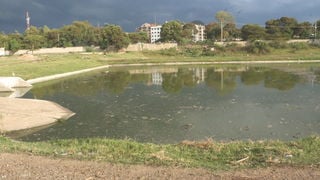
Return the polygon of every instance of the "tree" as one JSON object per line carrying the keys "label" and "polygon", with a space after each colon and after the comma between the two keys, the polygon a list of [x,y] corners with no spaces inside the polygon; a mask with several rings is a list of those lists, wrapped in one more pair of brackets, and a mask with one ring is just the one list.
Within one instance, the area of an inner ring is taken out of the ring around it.
{"label": "tree", "polygon": [[205,30],[207,37],[208,40],[213,40],[213,41],[219,38],[220,34],[220,25],[218,23],[214,22],[213,23],[209,23],[208,26],[207,24]]}
{"label": "tree", "polygon": [[60,40],[63,40],[60,42],[64,44],[61,46],[69,46],[71,43],[71,46],[88,46],[95,45],[97,44],[97,40],[95,38],[95,32],[94,28],[89,22],[85,21],[75,21],[70,25],[68,25],[61,28]]}
{"label": "tree", "polygon": [[148,34],[145,32],[132,32],[134,33],[129,33],[128,36],[130,40],[131,43],[148,43],[149,41]]}
{"label": "tree", "polygon": [[4,47],[4,48],[8,49],[8,45],[9,37],[5,34],[0,32],[0,47]]}
{"label": "tree", "polygon": [[26,30],[24,35],[23,38],[24,48],[34,51],[32,50],[36,49],[40,49],[38,48],[44,47],[45,42],[46,42],[44,37],[45,36],[41,35],[41,31],[36,27],[32,26],[27,30]]}
{"label": "tree", "polygon": [[280,39],[289,39],[293,38],[294,33],[294,29],[297,27],[298,23],[296,19],[287,17],[281,17],[280,19],[276,19],[268,20],[266,23],[266,28],[267,32],[269,35],[269,39],[277,40]]}
{"label": "tree", "polygon": [[228,40],[232,40],[238,38],[240,38],[241,34],[241,30],[237,28],[235,24],[233,23],[229,23],[225,25],[224,30],[224,37],[228,42]]}
{"label": "tree", "polygon": [[166,42],[174,41],[178,43],[181,43],[182,41],[182,30],[183,28],[182,23],[181,23],[178,21],[171,21],[167,23],[166,23],[162,26],[161,33],[161,41]]}
{"label": "tree", "polygon": [[253,24],[247,24],[249,25],[244,25],[241,29],[241,36],[243,40],[261,40],[265,39],[266,35],[266,33],[265,28],[261,27],[261,26]]}
{"label": "tree", "polygon": [[225,11],[220,11],[216,13],[215,17],[216,19],[220,25],[220,34],[221,42],[222,42],[224,37],[224,33],[223,30],[225,25],[230,23],[233,24],[234,22],[234,17],[229,13]]}
{"label": "tree", "polygon": [[20,33],[16,32],[15,33],[9,34],[8,37],[8,49],[13,53],[14,53],[19,50],[22,46],[23,37]]}
{"label": "tree", "polygon": [[296,25],[298,26],[294,28],[294,33],[293,35],[294,37],[303,39],[310,38],[314,32],[314,29],[313,24],[312,24],[309,22],[303,22]]}
{"label": "tree", "polygon": [[184,24],[182,29],[182,33],[181,34],[182,38],[188,41],[191,41],[193,38],[193,34],[195,34],[199,31],[196,28],[195,24],[191,23],[186,23],[188,24]]}
{"label": "tree", "polygon": [[101,33],[101,35],[100,48],[104,50],[111,51],[117,51],[123,48],[126,48],[129,44],[129,39],[127,35],[123,32],[120,26],[114,25],[108,25],[104,27],[103,26]]}
{"label": "tree", "polygon": [[31,34],[24,36],[24,44],[25,48],[26,48],[33,51],[34,49],[38,49],[42,47],[43,47],[44,41],[45,43],[45,38],[43,36],[39,35],[36,35]]}

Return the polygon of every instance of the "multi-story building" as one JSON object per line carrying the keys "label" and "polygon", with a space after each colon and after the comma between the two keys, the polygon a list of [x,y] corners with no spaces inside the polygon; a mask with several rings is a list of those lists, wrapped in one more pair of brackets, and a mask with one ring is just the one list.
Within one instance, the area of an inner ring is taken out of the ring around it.
{"label": "multi-story building", "polygon": [[205,26],[203,25],[199,25],[195,24],[196,30],[197,32],[195,33],[194,31],[192,35],[193,36],[193,40],[194,42],[203,41],[205,40]]}
{"label": "multi-story building", "polygon": [[161,30],[162,26],[160,25],[156,25],[158,26],[152,26],[150,29],[150,42],[153,43],[154,43],[161,38]]}
{"label": "multi-story building", "polygon": [[[147,32],[149,38],[151,43],[154,43],[158,41],[161,37],[161,32],[162,26],[160,25],[153,24],[147,23],[145,23],[141,25],[137,30],[143,32]],[[192,39],[194,42],[203,41],[205,40],[205,26],[203,25],[199,25],[195,24],[196,31],[193,31],[192,34],[193,39]]]}
{"label": "multi-story building", "polygon": [[137,30],[141,32],[147,32],[149,38],[151,43],[154,43],[161,38],[161,30],[162,26],[160,25],[153,24],[147,23],[145,23],[141,25]]}

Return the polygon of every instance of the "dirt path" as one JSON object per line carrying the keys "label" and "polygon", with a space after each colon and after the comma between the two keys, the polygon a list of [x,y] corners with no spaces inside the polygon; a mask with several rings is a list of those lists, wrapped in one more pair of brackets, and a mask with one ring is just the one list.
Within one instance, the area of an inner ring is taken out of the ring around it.
{"label": "dirt path", "polygon": [[193,179],[272,179],[293,179],[302,180],[300,179],[316,180],[320,179],[320,169],[313,168],[276,167],[254,170],[245,170],[233,172],[224,172],[214,173],[206,170],[200,169],[173,168],[161,167],[154,167],[138,165],[125,165],[71,160],[57,159],[53,159],[45,157],[34,156],[22,154],[4,154],[0,154],[0,179],[70,179],[84,180],[103,179]]}

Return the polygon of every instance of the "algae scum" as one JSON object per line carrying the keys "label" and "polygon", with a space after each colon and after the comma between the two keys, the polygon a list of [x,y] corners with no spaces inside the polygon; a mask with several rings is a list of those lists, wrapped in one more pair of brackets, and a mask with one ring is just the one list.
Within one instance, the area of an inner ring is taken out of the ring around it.
{"label": "algae scum", "polygon": [[39,141],[53,139],[62,139],[92,137],[103,137],[115,139],[132,139],[142,142],[165,143],[175,143],[185,140],[202,140],[210,138],[218,140],[241,140],[250,139],[254,140],[271,139],[290,140],[315,134],[320,134],[320,68],[312,67],[300,67],[280,66],[275,68],[242,66],[228,67],[187,66],[189,67],[153,67],[113,68],[45,84],[34,87],[25,97],[44,99],[54,101],[76,113],[74,117],[64,122],[58,123],[51,126],[14,133],[11,136],[24,141]]}

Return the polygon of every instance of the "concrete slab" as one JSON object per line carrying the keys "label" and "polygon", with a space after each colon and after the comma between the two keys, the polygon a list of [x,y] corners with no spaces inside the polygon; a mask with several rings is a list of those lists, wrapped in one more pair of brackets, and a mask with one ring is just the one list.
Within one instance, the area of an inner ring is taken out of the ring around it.
{"label": "concrete slab", "polygon": [[26,81],[19,77],[0,77],[0,87],[13,88],[27,87],[31,87],[32,85]]}
{"label": "concrete slab", "polygon": [[71,111],[53,102],[41,100],[28,99],[8,98],[0,97],[0,132],[7,132],[20,130],[38,127],[54,123],[60,120],[66,120],[75,114]]}
{"label": "concrete slab", "polygon": [[9,92],[11,91],[1,91],[0,89],[0,97],[6,97],[15,98],[19,98],[25,95],[32,87],[24,87],[22,88],[12,88],[13,91]]}
{"label": "concrete slab", "polygon": [[15,91],[11,88],[6,87],[0,84],[0,92],[12,92]]}

